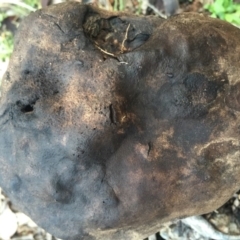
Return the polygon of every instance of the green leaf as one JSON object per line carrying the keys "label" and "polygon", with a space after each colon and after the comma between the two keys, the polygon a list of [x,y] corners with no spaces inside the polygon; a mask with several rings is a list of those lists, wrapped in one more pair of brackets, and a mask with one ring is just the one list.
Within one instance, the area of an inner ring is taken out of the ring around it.
{"label": "green leaf", "polygon": [[236,3],[235,4],[233,0],[216,0],[212,3],[214,4],[207,4],[203,7],[211,13],[211,17],[217,17],[221,19],[237,25],[240,25],[240,4]]}
{"label": "green leaf", "polygon": [[235,14],[237,13],[233,14],[226,14],[225,16],[225,20],[231,23],[233,23],[237,25],[240,25],[240,19],[239,14]]}

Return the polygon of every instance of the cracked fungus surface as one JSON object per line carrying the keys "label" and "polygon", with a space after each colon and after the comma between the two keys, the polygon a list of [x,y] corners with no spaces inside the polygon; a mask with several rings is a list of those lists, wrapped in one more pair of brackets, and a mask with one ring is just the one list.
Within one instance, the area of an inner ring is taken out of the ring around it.
{"label": "cracked fungus surface", "polygon": [[[195,14],[182,14],[166,20],[152,17],[144,18],[126,14],[108,13],[93,7],[74,3],[66,3],[50,7],[31,14],[21,25],[15,41],[15,49],[3,82],[0,113],[0,183],[6,193],[21,210],[28,214],[42,227],[57,237],[65,239],[140,239],[156,232],[162,222],[181,217],[206,213],[222,205],[239,188],[239,156],[240,152],[239,135],[239,91],[240,33],[238,29],[224,22]],[[68,229],[61,228],[68,224]]]}

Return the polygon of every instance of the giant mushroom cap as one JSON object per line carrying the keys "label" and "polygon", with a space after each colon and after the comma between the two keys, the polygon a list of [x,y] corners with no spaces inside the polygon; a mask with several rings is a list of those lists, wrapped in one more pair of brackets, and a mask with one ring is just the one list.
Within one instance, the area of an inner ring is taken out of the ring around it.
{"label": "giant mushroom cap", "polygon": [[16,206],[31,217],[41,226],[56,236],[65,239],[141,239],[157,231],[160,224],[168,220],[210,212],[226,202],[235,191],[239,189],[240,181],[240,144],[239,140],[240,102],[240,30],[225,22],[194,13],[184,13],[165,20],[157,17],[139,17],[128,14],[106,12],[91,6],[68,2],[37,11],[25,19],[21,25],[15,40],[15,48],[3,81],[0,108],[0,184]]}

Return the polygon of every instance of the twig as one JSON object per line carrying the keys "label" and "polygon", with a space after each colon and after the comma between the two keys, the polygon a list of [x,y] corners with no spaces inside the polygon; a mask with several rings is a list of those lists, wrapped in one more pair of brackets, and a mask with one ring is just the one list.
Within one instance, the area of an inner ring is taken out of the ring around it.
{"label": "twig", "polygon": [[229,235],[221,232],[215,229],[211,224],[211,223],[201,216],[192,216],[181,220],[184,224],[190,226],[190,227],[201,235],[208,238],[212,239],[231,240],[238,240],[240,239],[240,235]]}
{"label": "twig", "polygon": [[127,40],[129,28],[130,27],[130,23],[129,23],[127,28],[126,31],[125,36],[122,43],[121,48],[121,53],[125,52],[124,51],[124,45],[126,40]]}
{"label": "twig", "polygon": [[167,19],[167,16],[163,14],[153,5],[149,3],[147,4],[148,6],[149,7],[158,15],[162,18]]}
{"label": "twig", "polygon": [[99,50],[108,55],[112,56],[116,58],[116,56],[115,55],[104,50],[97,45],[95,45]]}

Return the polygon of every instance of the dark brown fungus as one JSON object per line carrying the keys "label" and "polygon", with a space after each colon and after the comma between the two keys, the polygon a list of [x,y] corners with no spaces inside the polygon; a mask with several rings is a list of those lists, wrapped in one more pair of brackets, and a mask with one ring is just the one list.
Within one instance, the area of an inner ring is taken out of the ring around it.
{"label": "dark brown fungus", "polygon": [[54,5],[31,14],[23,21],[16,36],[15,46],[8,70],[2,84],[2,93],[0,103],[0,185],[18,208],[33,218],[38,224],[57,237],[70,240],[78,239],[143,239],[158,230],[160,224],[171,219],[206,213],[217,208],[230,198],[240,185],[240,140],[239,136],[240,114],[240,30],[230,24],[195,13],[184,13],[165,20],[157,17],[142,17],[121,13],[106,12],[97,8],[72,2]]}

